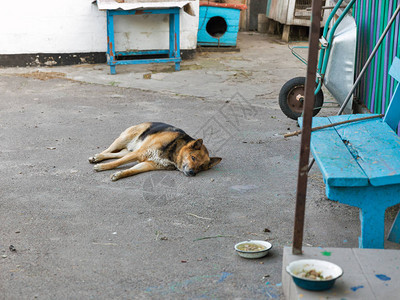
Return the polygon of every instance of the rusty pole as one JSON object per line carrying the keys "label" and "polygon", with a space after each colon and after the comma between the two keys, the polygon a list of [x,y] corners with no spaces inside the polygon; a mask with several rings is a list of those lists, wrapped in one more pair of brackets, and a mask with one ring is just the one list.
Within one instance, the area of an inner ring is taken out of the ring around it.
{"label": "rusty pole", "polygon": [[308,167],[310,151],[311,130],[314,104],[314,96],[318,58],[321,15],[322,0],[312,0],[312,15],[309,38],[308,62],[305,92],[305,101],[303,111],[303,120],[299,166],[296,199],[296,206],[294,228],[292,253],[296,255],[302,254],[302,247],[304,226],[305,208],[308,173]]}

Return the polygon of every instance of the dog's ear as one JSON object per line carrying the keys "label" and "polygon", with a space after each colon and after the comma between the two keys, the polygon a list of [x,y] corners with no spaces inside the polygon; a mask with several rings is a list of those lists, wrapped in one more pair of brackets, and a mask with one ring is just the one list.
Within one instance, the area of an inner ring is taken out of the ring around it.
{"label": "dog's ear", "polygon": [[193,143],[192,148],[195,150],[200,150],[203,144],[203,140],[202,139],[198,139]]}
{"label": "dog's ear", "polygon": [[207,169],[209,169],[213,167],[219,163],[221,162],[222,158],[218,157],[211,157],[210,160],[209,165],[208,163]]}

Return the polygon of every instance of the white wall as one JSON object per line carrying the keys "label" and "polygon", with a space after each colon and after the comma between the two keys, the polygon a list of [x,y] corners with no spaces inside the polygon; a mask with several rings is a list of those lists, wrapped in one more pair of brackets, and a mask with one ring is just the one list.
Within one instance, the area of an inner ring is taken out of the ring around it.
{"label": "white wall", "polygon": [[[106,16],[105,11],[99,11],[96,4],[92,4],[93,0],[27,0],[11,1],[1,0],[0,7],[0,54],[60,53],[97,52],[103,52],[107,51]],[[168,49],[168,17],[164,15],[152,15],[150,16],[119,16],[115,17],[116,46],[117,50]],[[196,16],[191,16],[182,10],[180,18],[181,32],[181,49],[195,49],[197,37],[198,15],[198,1],[194,4]]]}

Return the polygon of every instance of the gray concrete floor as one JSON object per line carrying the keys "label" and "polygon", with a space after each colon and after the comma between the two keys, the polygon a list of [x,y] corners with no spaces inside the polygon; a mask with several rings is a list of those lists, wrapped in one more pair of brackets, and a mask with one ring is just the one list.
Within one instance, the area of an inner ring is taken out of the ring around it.
{"label": "gray concrete floor", "polygon": [[[239,39],[240,52],[199,53],[195,59],[183,62],[181,72],[173,72],[173,65],[141,65],[117,67],[117,75],[109,75],[108,65],[86,65],[45,68],[16,68],[0,69],[0,161],[0,218],[2,222],[0,240],[0,299],[182,299],[278,299],[283,297],[281,277],[283,246],[291,246],[300,137],[285,139],[282,134],[298,129],[295,121],[286,118],[280,110],[277,98],[281,86],[292,77],[305,75],[305,66],[292,56],[286,45],[267,35],[240,33]],[[203,138],[212,155],[222,156],[223,161],[215,168],[190,179],[175,171],[163,171],[147,173],[113,182],[109,178],[113,171],[95,173],[86,158],[105,149],[125,128],[145,121],[163,121],[181,128],[194,137]],[[304,239],[305,246],[334,247],[357,247],[360,228],[357,209],[327,200],[319,170],[315,166],[310,173]],[[267,257],[255,260],[244,259],[234,254],[234,244],[247,239],[266,239],[274,245]],[[326,103],[320,115],[334,114],[338,107],[327,94]],[[394,217],[395,209],[386,214],[388,226]],[[386,248],[397,248],[397,244],[387,243]],[[9,250],[11,244],[17,251]]]}

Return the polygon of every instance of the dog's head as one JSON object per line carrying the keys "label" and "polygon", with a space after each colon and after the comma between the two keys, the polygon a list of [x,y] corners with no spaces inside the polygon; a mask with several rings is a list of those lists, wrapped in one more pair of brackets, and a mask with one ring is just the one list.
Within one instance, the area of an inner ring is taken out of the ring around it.
{"label": "dog's head", "polygon": [[179,154],[180,158],[178,169],[183,172],[187,176],[195,176],[198,172],[207,170],[218,164],[223,158],[217,157],[210,157],[207,148],[203,144],[203,139],[198,139],[190,142],[181,149]]}

